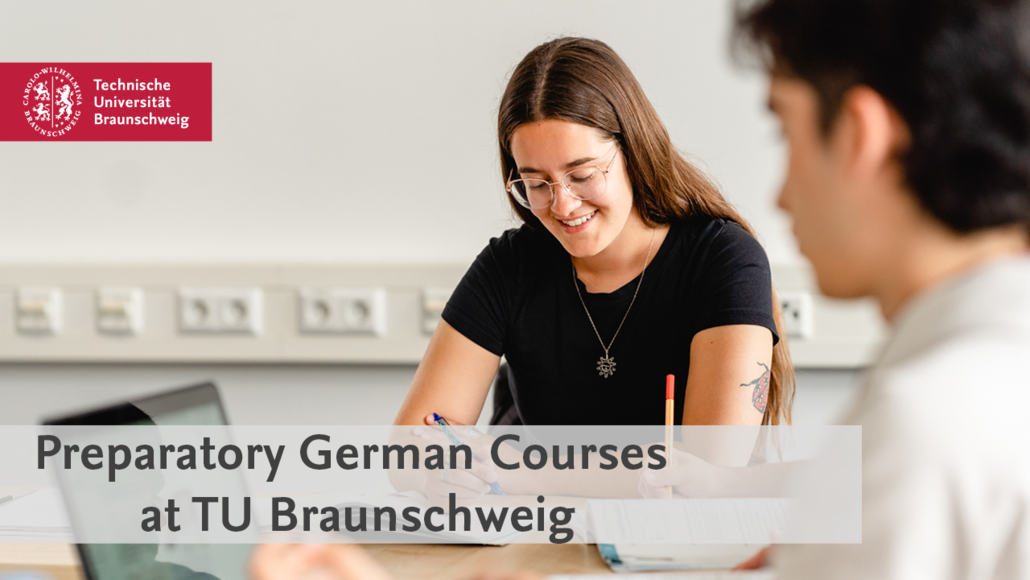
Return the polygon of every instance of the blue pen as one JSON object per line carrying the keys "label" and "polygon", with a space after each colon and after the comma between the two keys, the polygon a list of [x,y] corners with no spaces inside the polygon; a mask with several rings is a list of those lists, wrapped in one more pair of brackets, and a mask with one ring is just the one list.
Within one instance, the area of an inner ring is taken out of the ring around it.
{"label": "blue pen", "polygon": [[[443,417],[433,412],[433,418],[436,423],[441,426],[443,431],[453,444],[457,446],[466,445],[471,451],[471,446],[469,446],[460,440],[454,432],[450,425],[446,421]],[[498,495],[505,495],[504,493],[496,482],[486,482],[493,491]],[[471,456],[478,462],[483,463],[473,451]]]}

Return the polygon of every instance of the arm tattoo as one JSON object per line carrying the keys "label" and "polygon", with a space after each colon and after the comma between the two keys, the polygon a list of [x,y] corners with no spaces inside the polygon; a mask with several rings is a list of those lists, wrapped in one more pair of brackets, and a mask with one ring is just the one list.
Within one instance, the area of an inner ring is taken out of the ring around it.
{"label": "arm tattoo", "polygon": [[753,405],[759,412],[764,413],[766,408],[767,403],[768,391],[770,383],[770,368],[759,361],[758,365],[762,366],[765,370],[758,378],[748,383],[743,383],[738,386],[755,386],[752,397]]}

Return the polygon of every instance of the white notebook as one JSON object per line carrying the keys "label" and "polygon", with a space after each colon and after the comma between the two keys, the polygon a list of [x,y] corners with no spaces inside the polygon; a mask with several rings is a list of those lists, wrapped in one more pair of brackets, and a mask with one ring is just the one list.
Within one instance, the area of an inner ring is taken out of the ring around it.
{"label": "white notebook", "polygon": [[[708,572],[656,573],[642,574],[624,574],[618,576],[618,580],[775,580],[775,572],[766,570],[732,572],[728,571]],[[611,580],[613,575],[588,575],[554,575],[547,577],[552,580]]]}
{"label": "white notebook", "polygon": [[729,569],[749,559],[766,546],[761,544],[676,544],[672,545],[656,544],[599,544],[598,548],[604,560],[615,572],[634,572],[658,570],[709,569],[716,570]]}
{"label": "white notebook", "polygon": [[55,536],[72,536],[72,531],[60,490],[53,488],[44,488],[13,500],[0,504],[0,536],[50,537]]}

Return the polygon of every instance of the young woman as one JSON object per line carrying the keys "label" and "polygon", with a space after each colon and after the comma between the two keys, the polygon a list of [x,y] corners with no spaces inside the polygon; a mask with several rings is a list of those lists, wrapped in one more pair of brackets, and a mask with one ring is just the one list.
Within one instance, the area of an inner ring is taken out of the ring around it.
{"label": "young woman", "polygon": [[675,150],[664,126],[625,63],[603,42],[580,38],[561,38],[536,47],[515,69],[502,98],[498,122],[501,168],[512,207],[525,224],[492,240],[474,262],[449,301],[395,424],[420,425],[435,411],[457,425],[476,422],[503,354],[508,361],[510,387],[519,419],[526,424],[663,425],[665,375],[676,375],[676,418],[684,424],[775,424],[789,421],[794,380],[772,287],[767,257],[748,226],[707,179]]}

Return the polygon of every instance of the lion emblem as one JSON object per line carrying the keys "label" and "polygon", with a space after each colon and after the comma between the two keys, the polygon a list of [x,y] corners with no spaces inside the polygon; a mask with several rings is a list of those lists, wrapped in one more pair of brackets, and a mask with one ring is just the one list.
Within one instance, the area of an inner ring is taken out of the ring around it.
{"label": "lion emblem", "polygon": [[50,120],[50,116],[48,107],[42,103],[38,103],[34,109],[32,109],[36,114],[35,119],[36,121],[45,120]]}
{"label": "lion emblem", "polygon": [[56,90],[59,97],[59,102],[60,108],[55,117],[55,121],[59,119],[64,115],[66,120],[70,120],[72,112],[72,103],[69,97],[71,90],[70,86],[66,84]]}
{"label": "lion emblem", "polygon": [[49,100],[50,96],[49,90],[44,83],[40,82],[41,83],[37,83],[34,89],[37,94],[34,100],[41,101],[45,101]]}
{"label": "lion emblem", "polygon": [[32,131],[42,138],[55,138],[63,136],[76,125],[84,111],[76,109],[83,104],[82,91],[77,81],[69,72],[56,66],[48,66],[40,69],[21,86],[21,99],[25,120]]}

